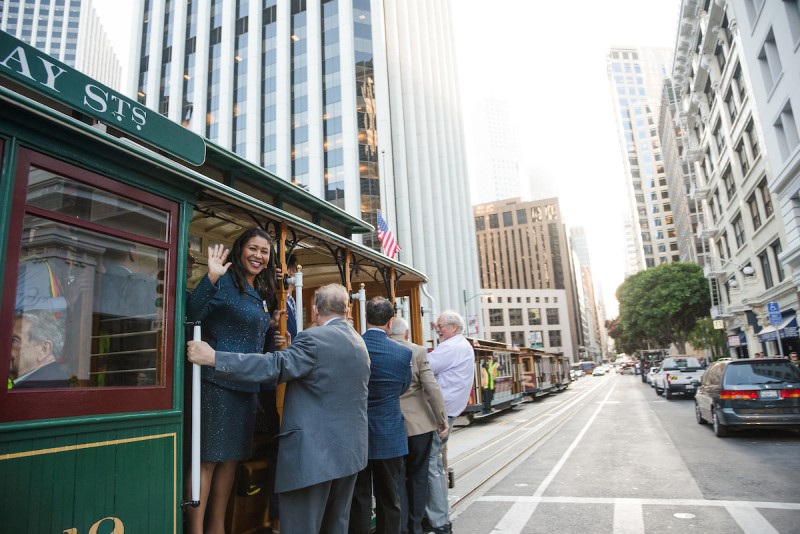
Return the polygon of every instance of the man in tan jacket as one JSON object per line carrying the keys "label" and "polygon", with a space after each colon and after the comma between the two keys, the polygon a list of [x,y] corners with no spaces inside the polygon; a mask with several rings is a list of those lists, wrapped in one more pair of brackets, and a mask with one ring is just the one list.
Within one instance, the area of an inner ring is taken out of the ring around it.
{"label": "man in tan jacket", "polygon": [[428,471],[429,457],[434,431],[438,431],[441,438],[446,437],[448,430],[447,417],[443,398],[434,374],[428,364],[427,350],[423,347],[409,342],[409,331],[407,323],[402,317],[394,317],[390,338],[412,349],[412,382],[408,389],[400,398],[408,439],[409,454],[406,458],[406,491],[401,498],[403,513],[407,520],[402,522],[401,533],[422,534],[422,521],[428,497]]}

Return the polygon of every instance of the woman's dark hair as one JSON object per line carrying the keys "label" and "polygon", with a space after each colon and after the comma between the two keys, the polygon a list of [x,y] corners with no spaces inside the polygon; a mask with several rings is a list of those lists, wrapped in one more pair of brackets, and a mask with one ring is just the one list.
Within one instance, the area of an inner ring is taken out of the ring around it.
{"label": "woman's dark hair", "polygon": [[234,243],[229,258],[232,264],[230,270],[234,282],[239,289],[240,294],[244,294],[246,287],[245,269],[242,263],[242,252],[248,241],[255,237],[265,238],[269,243],[270,249],[270,256],[266,266],[254,279],[254,288],[263,300],[267,300],[270,310],[274,310],[277,305],[276,290],[276,262],[273,247],[273,240],[267,232],[260,228],[254,227],[243,232]]}

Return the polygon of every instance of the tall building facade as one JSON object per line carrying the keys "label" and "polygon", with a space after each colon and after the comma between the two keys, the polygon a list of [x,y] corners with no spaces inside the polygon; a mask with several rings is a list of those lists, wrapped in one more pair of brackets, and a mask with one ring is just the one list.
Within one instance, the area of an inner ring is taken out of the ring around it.
{"label": "tall building facade", "polygon": [[90,0],[3,0],[0,4],[0,29],[112,88],[116,90],[120,89],[121,79],[121,67]]}
{"label": "tall building facade", "polygon": [[[724,321],[732,357],[748,357],[757,352],[773,355],[798,346],[796,319],[797,297],[790,267],[781,261],[787,243],[784,222],[777,209],[778,203],[770,188],[775,181],[763,132],[780,120],[780,114],[767,120],[759,113],[753,80],[765,74],[776,75],[772,70],[761,71],[758,61],[750,65],[741,36],[752,31],[751,27],[743,28],[737,21],[737,14],[729,2],[684,0],[681,6],[672,79],[684,128],[681,155],[692,178],[692,196],[700,201],[698,232],[704,240],[703,253],[698,256],[708,278],[712,302],[711,316]],[[771,325],[768,304],[777,303],[783,315],[780,323]],[[746,2],[750,6],[765,2]]]}
{"label": "tall building facade", "polygon": [[[578,360],[583,343],[579,302],[569,241],[557,198],[524,202],[516,198],[473,206],[474,213],[481,289],[492,294],[483,298],[486,329],[492,339],[526,346],[539,344],[539,333],[542,325],[550,325],[543,343],[544,348],[562,351],[574,361]],[[542,304],[551,304],[552,311],[545,311],[546,320],[542,322]],[[493,304],[505,304],[499,307]],[[497,300],[504,297],[508,300]]]}
{"label": "tall building facade", "polygon": [[474,124],[471,156],[474,160],[475,171],[472,187],[474,204],[511,198],[520,197],[522,179],[517,127],[506,102],[497,98],[483,98],[472,108],[471,119]]}
{"label": "tall building facade", "polygon": [[633,274],[648,267],[679,260],[676,249],[677,237],[657,126],[660,111],[662,83],[669,73],[672,59],[672,50],[659,48],[613,48],[607,56],[607,66],[623,162],[630,214],[629,222],[625,223],[625,232],[634,242],[627,250],[627,275]]}
{"label": "tall building facade", "polygon": [[577,289],[579,294],[580,312],[583,344],[582,356],[598,362],[602,360],[606,352],[604,344],[602,331],[605,327],[598,300],[600,293],[595,289],[591,266],[588,239],[584,226],[570,227],[569,236],[571,248],[574,256],[573,263],[575,267],[575,278],[578,282]]}
{"label": "tall building facade", "polygon": [[[378,209],[389,223],[401,247],[398,259],[427,273],[428,287],[436,308],[458,308],[465,290],[471,294],[478,290],[474,233],[457,80],[449,2],[385,0],[138,0],[140,62],[135,91],[140,102],[321,198],[376,226]],[[360,236],[365,245],[378,249],[377,233]]]}
{"label": "tall building facade", "polygon": [[769,188],[777,197],[776,209],[784,222],[786,237],[785,246],[777,258],[791,273],[794,291],[800,290],[800,50],[800,2],[796,0],[777,2],[755,2],[732,0],[726,3],[726,9],[737,26],[741,41],[743,60],[747,63],[752,79],[752,97],[763,123],[764,145],[772,174]]}

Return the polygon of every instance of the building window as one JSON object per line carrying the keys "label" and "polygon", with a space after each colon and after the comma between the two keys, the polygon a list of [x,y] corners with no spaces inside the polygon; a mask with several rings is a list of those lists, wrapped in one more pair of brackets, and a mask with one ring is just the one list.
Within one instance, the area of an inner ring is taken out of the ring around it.
{"label": "building window", "polygon": [[740,142],[736,149],[736,153],[738,158],[743,177],[746,177],[749,171],[750,167],[750,163],[746,153],[744,140]]}
{"label": "building window", "polygon": [[548,333],[549,341],[549,345],[551,348],[558,347],[562,347],[562,338],[560,330],[549,330]]}
{"label": "building window", "polygon": [[768,252],[764,251],[758,256],[762,271],[763,280],[765,289],[769,289],[774,285]]}
{"label": "building window", "polygon": [[734,97],[733,89],[731,88],[728,92],[725,98],[725,104],[727,108],[729,116],[730,116],[731,124],[735,123],[736,119],[738,115],[737,106]]}
{"label": "building window", "polygon": [[527,210],[523,209],[519,210],[517,210],[517,224],[521,225],[526,224],[527,224]]}
{"label": "building window", "polygon": [[761,196],[765,211],[765,218],[769,218],[772,214],[774,210],[770,192],[767,183],[766,178],[763,178],[758,187]]}
{"label": "building window", "polygon": [[503,212],[503,221],[504,227],[508,227],[513,226],[513,213],[509,211],[507,212]]}
{"label": "building window", "polygon": [[490,229],[495,229],[499,228],[499,219],[498,214],[494,213],[496,214],[490,214],[489,217],[489,225]]}
{"label": "building window", "polygon": [[502,309],[489,309],[489,320],[490,326],[504,326],[503,311]]}
{"label": "building window", "polygon": [[556,325],[560,324],[559,319],[559,308],[546,308],[547,324],[550,325]]}
{"label": "building window", "polygon": [[492,340],[496,342],[502,343],[506,343],[506,336],[505,332],[492,332],[491,335]]}
{"label": "building window", "polygon": [[770,245],[770,249],[772,250],[774,265],[775,263],[778,275],[778,280],[779,282],[784,280],[786,276],[783,267],[783,265],[779,257],[782,251],[780,240],[777,240]]}
{"label": "building window", "polygon": [[735,238],[737,249],[742,247],[745,241],[745,237],[744,226],[742,220],[741,215],[737,215],[733,222],[733,226]]}
{"label": "building window", "polygon": [[773,31],[771,28],[759,53],[758,58],[760,68],[767,92],[769,93],[773,88],[782,74],[782,67]]}
{"label": "building window", "polygon": [[541,314],[541,308],[528,308],[528,321],[529,325],[542,325]]}
{"label": "building window", "polygon": [[482,216],[478,216],[480,217],[475,217],[475,223],[476,231],[480,231],[485,230],[485,218]]}
{"label": "building window", "polygon": [[715,141],[718,154],[722,154],[724,150],[725,146],[725,137],[723,132],[721,120],[716,125],[713,130],[713,134]]}
{"label": "building window", "polygon": [[754,192],[749,198],[747,202],[750,210],[753,226],[754,231],[758,229],[762,224],[761,217],[756,196]]}
{"label": "building window", "polygon": [[513,308],[508,310],[509,318],[509,326],[519,326],[523,325],[522,309],[518,308]]}
{"label": "building window", "polygon": [[781,156],[784,161],[792,154],[800,141],[798,134],[797,126],[791,105],[791,101],[787,101],[784,107],[774,125],[774,126]]}
{"label": "building window", "polygon": [[759,156],[760,152],[757,133],[755,129],[754,121],[751,120],[746,129],[747,137],[750,145],[752,157],[754,161]]}
{"label": "building window", "polygon": [[736,188],[735,183],[732,172],[730,167],[727,167],[724,172],[722,179],[726,192],[729,204],[731,202],[736,193]]}
{"label": "building window", "polygon": [[511,331],[511,342],[514,347],[520,347],[524,346],[525,340],[525,335],[524,331]]}

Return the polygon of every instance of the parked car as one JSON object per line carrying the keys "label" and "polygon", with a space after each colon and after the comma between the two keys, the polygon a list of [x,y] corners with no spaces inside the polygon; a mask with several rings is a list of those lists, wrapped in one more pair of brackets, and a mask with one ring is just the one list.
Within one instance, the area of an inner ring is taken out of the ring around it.
{"label": "parked car", "polygon": [[716,436],[721,437],[727,436],[730,430],[745,428],[791,428],[800,429],[800,370],[787,359],[758,359],[727,360],[715,362],[707,369],[698,388],[695,398],[695,413],[698,424],[711,422]]}
{"label": "parked car", "polygon": [[647,383],[650,384],[651,387],[655,387],[654,379],[660,368],[660,367],[656,366],[652,366],[654,367],[651,367],[646,376]]}
{"label": "parked car", "polygon": [[696,389],[695,383],[699,383],[705,371],[696,358],[688,356],[667,357],[662,361],[659,371],[654,377],[654,387],[657,395],[663,394],[667,400],[671,400],[673,395],[677,393],[694,396]]}

